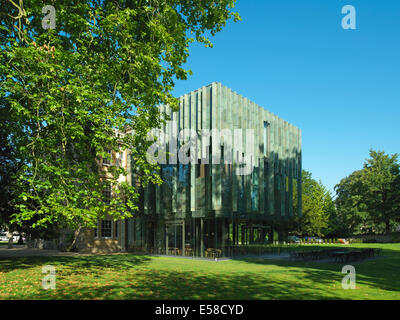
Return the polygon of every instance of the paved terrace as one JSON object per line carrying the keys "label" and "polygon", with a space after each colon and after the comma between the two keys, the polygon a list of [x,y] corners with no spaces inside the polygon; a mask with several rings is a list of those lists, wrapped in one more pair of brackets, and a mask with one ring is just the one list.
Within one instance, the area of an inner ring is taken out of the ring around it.
{"label": "paved terrace", "polygon": [[[77,256],[98,255],[121,254],[127,254],[125,253],[110,253],[94,254],[90,253],[68,252],[64,252],[56,250],[50,250],[34,248],[29,248],[25,245],[13,245],[13,249],[8,249],[8,245],[0,245],[0,258],[26,257],[35,256]],[[289,253],[281,253],[280,255],[276,254],[253,255],[249,255],[230,257],[216,258],[218,259],[210,258],[206,258],[186,256],[167,255],[145,254],[140,254],[142,255],[164,257],[170,257],[182,259],[205,260],[211,261],[216,260],[221,261],[226,260],[248,258],[277,259],[289,259]]]}
{"label": "paved terrace", "polygon": [[[83,256],[104,255],[135,254],[122,252],[114,253],[99,253],[95,254],[91,253],[67,252],[64,252],[56,250],[50,250],[34,248],[29,248],[25,245],[14,245],[12,249],[8,249],[8,245],[0,245],[0,258],[8,258],[31,257],[40,257],[63,256]],[[181,259],[203,260],[210,261],[222,261],[240,259],[252,258],[276,260],[292,260],[290,254],[285,252],[286,253],[274,254],[248,255],[241,255],[232,257],[210,258],[188,256],[168,255],[146,254],[140,254],[140,255],[160,257],[167,257]],[[336,262],[331,257],[318,260],[308,260],[310,261],[320,263],[332,263]],[[374,259],[383,257],[379,256],[373,256],[362,260],[362,261]]]}
{"label": "paved terrace", "polygon": [[25,245],[13,245],[13,249],[8,249],[8,245],[0,245],[0,258],[5,258],[37,256],[81,256],[85,254],[74,252],[63,252],[56,250],[47,250],[35,248],[29,248]]}

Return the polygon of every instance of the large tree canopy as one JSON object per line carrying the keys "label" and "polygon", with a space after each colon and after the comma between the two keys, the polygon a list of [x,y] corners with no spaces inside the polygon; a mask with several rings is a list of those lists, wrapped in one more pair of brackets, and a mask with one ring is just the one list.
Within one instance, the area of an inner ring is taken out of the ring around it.
{"label": "large tree canopy", "polygon": [[337,195],[335,201],[337,209],[338,223],[342,227],[341,230],[342,235],[348,235],[364,233],[372,230],[372,226],[368,223],[367,218],[368,217],[367,208],[361,200],[361,196],[364,187],[361,181],[362,174],[363,174],[362,170],[357,170],[348,176],[342,179],[339,184],[334,187]]}
{"label": "large tree canopy", "polygon": [[350,175],[342,180],[336,187],[338,213],[349,226],[351,231],[358,233],[379,233],[384,231],[389,233],[394,225],[400,221],[400,167],[397,154],[389,155],[382,151],[370,150],[370,159],[367,159],[362,170],[355,171]]}
{"label": "large tree canopy", "polygon": [[[74,227],[91,226],[107,212],[114,218],[128,217],[137,207],[138,191],[135,187],[116,181],[126,171],[117,165],[110,167],[111,177],[105,182],[98,160],[107,157],[107,148],[119,151],[130,149],[136,169],[143,173],[140,177],[143,183],[160,183],[157,166],[147,162],[145,152],[150,143],[145,138],[150,128],[159,127],[163,120],[157,107],[161,103],[176,106],[176,101],[171,94],[176,79],[186,79],[189,71],[184,69],[190,42],[197,41],[211,47],[209,37],[220,31],[229,19],[238,20],[239,16],[233,11],[235,0],[97,0],[88,1],[66,0],[2,0],[0,18],[0,98],[12,126],[7,126],[6,141],[15,150],[14,161],[20,165],[13,178],[15,222],[34,221],[37,226],[59,223]],[[46,5],[55,6],[55,29],[44,29],[42,24],[45,14],[41,9]],[[109,204],[102,200],[102,191],[109,182],[113,184],[116,195]],[[120,135],[128,126],[135,134]]]}

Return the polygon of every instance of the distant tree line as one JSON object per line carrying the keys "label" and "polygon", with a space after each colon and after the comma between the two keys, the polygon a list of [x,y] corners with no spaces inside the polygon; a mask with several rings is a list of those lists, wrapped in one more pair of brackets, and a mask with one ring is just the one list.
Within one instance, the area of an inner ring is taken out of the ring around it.
{"label": "distant tree line", "polygon": [[365,162],[362,169],[355,171],[340,181],[335,187],[336,195],[335,200],[322,182],[313,179],[311,173],[303,170],[302,175],[302,216],[292,221],[293,229],[299,236],[313,235],[331,237],[344,237],[352,235],[371,234],[387,234],[395,230],[400,222],[400,167],[398,154],[389,155],[382,151],[370,150],[369,157]]}

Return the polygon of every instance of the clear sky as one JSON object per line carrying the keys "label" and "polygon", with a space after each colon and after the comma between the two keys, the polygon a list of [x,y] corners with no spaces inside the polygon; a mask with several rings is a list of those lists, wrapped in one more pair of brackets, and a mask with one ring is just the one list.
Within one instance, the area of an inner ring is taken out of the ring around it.
{"label": "clear sky", "polygon": [[[361,169],[371,147],[391,154],[400,152],[400,0],[274,0],[237,0],[236,10],[241,14],[242,21],[235,23],[231,22],[213,39],[214,47],[210,49],[196,44],[191,47],[190,56],[186,67],[195,73],[186,81],[178,81],[174,93],[179,96],[215,81],[220,82],[288,121],[302,130],[303,150],[303,168],[313,173],[313,178],[320,179],[331,190],[343,178],[355,170]],[[343,30],[342,25],[342,8],[347,4],[356,8],[356,30]]]}

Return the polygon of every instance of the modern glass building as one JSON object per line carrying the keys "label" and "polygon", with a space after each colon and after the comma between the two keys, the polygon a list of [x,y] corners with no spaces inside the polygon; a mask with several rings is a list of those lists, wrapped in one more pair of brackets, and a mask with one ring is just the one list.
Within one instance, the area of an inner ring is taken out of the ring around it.
{"label": "modern glass building", "polygon": [[[140,212],[135,217],[122,222],[120,238],[122,248],[128,250],[141,250],[153,253],[181,255],[207,256],[212,253],[221,256],[231,255],[232,246],[271,242],[273,240],[284,241],[288,231],[286,222],[294,215],[301,215],[301,131],[297,128],[241,95],[219,83],[213,83],[180,97],[179,111],[174,112],[166,105],[159,106],[170,118],[158,134],[158,148],[155,154],[160,164],[163,181],[161,186],[150,185],[144,190]],[[129,180],[135,184],[135,175],[132,171]],[[278,234],[280,239],[274,239],[274,235]],[[294,198],[298,203],[294,204]]]}

